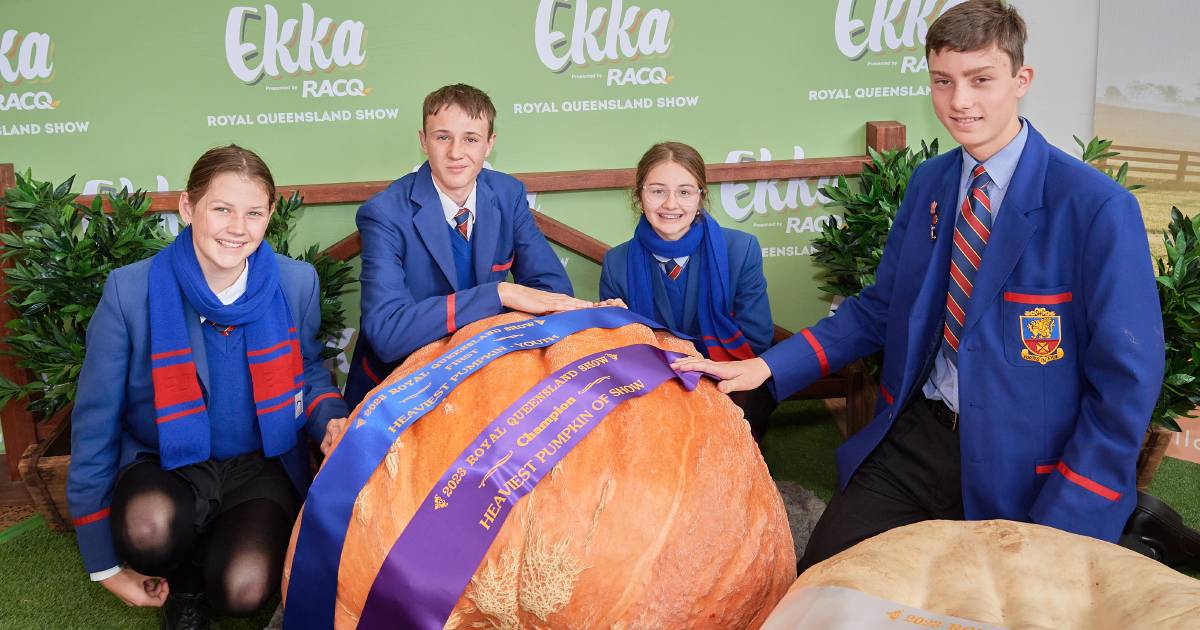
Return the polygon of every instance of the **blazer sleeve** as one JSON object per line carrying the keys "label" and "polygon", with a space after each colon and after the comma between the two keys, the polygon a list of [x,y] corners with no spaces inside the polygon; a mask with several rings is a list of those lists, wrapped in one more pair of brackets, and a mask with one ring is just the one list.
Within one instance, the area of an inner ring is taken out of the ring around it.
{"label": "blazer sleeve", "polygon": [[774,329],[767,289],[767,283],[763,271],[763,261],[761,247],[756,237],[749,235],[747,249],[744,254],[743,263],[736,279],[733,303],[734,319],[756,355],[762,355],[773,343]]}
{"label": "blazer sleeve", "polygon": [[615,249],[611,249],[604,255],[599,284],[599,297],[600,301],[617,298],[627,301],[622,289],[623,283],[618,283],[615,278],[613,258]]}
{"label": "blazer sleeve", "polygon": [[887,239],[874,284],[863,289],[859,294],[844,301],[833,315],[825,318],[813,326],[802,330],[763,353],[762,357],[771,369],[772,376],[767,383],[777,399],[782,400],[816,380],[840,369],[852,361],[882,349],[886,339],[887,316],[899,259],[907,228],[918,204],[918,198],[925,199],[920,183],[929,163],[924,163],[914,174]]}
{"label": "blazer sleeve", "polygon": [[[433,296],[417,300],[409,289],[404,263],[407,252],[399,229],[385,204],[372,201],[362,205],[355,218],[362,239],[361,306],[363,331],[372,348],[382,361],[394,362],[427,344],[454,332],[461,326],[502,312],[496,282],[485,283],[444,296]],[[518,268],[514,261],[514,274]]]}
{"label": "blazer sleeve", "polygon": [[516,196],[507,201],[506,207],[513,208],[514,246],[513,277],[517,284],[551,292],[573,296],[573,287],[562,264],[538,227],[528,205],[525,186],[521,184],[516,187]]}
{"label": "blazer sleeve", "polygon": [[330,419],[346,417],[349,410],[338,388],[333,384],[330,372],[326,369],[321,356],[324,345],[319,336],[321,320],[321,301],[319,281],[315,269],[306,264],[309,288],[302,313],[303,317],[299,331],[304,377],[304,398],[307,421],[306,428],[309,436],[319,444],[324,437],[325,427]]}
{"label": "blazer sleeve", "polygon": [[87,328],[85,356],[79,377],[71,421],[71,454],[67,483],[67,498],[85,571],[93,574],[119,565],[111,536],[110,507],[119,465],[121,435],[131,351],[130,337],[122,310],[118,286],[118,272],[112,272],[105,284],[101,299]]}
{"label": "blazer sleeve", "polygon": [[1083,393],[1074,433],[1068,440],[1060,462],[1051,473],[1029,512],[1034,522],[1110,541],[1117,540],[1135,501],[1133,467],[1160,390],[1164,369],[1164,346],[1162,316],[1141,213],[1135,198],[1124,190],[1105,202],[1093,219],[1084,244],[1082,284],[1089,343],[1079,351],[1083,374]]}

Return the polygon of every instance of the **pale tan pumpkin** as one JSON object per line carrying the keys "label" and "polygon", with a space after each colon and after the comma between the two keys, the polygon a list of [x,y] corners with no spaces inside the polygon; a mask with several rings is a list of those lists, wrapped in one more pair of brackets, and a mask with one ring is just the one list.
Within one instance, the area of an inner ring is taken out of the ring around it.
{"label": "pale tan pumpkin", "polygon": [[[923,610],[1021,630],[1047,629],[1064,630],[1194,629],[1200,627],[1200,582],[1123,547],[1041,525],[996,520],[988,521],[928,521],[896,529],[870,539],[809,569],[795,583],[789,592],[812,586],[846,587]],[[787,621],[803,611],[790,609],[790,593],[768,620],[766,628],[791,628],[796,624]]]}
{"label": "pale tan pumpkin", "polygon": [[[691,394],[673,380],[617,408],[514,508],[446,626],[455,628],[757,628],[795,577],[795,559],[784,508],[739,409],[706,380]],[[359,496],[349,528],[339,574],[336,628],[353,628],[385,555],[439,476],[488,422],[544,377],[574,359],[606,349],[642,342],[694,355],[691,344],[636,324],[615,330],[585,330],[543,350],[519,351],[498,359],[459,385],[440,406],[405,432]],[[511,313],[483,320],[415,353],[380,386],[386,386],[487,327],[527,318]]]}

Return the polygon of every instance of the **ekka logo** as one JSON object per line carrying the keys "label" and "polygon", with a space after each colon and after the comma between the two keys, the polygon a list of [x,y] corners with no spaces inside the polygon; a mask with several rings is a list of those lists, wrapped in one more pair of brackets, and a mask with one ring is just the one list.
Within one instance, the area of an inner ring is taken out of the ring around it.
{"label": "ekka logo", "polygon": [[[225,53],[229,69],[241,82],[255,86],[265,78],[280,79],[320,70],[325,72],[361,66],[367,60],[364,45],[367,32],[363,21],[347,19],[337,22],[328,17],[317,17],[311,4],[301,3],[301,17],[282,19],[274,5],[266,4],[260,9],[246,6],[234,7],[228,13],[225,31]],[[303,80],[299,86],[267,86],[269,90],[300,90],[303,98],[365,96],[371,91],[360,78],[341,79]]]}
{"label": "ekka logo", "polygon": [[[535,19],[535,48],[539,61],[553,73],[562,73],[573,67],[584,69],[591,63],[608,63],[638,60],[667,54],[670,48],[671,11],[656,8],[645,10],[636,6],[625,7],[623,0],[611,0],[608,6],[597,6],[589,10],[588,0],[540,0]],[[664,67],[655,65],[610,68],[602,75],[607,86],[669,84],[673,78]]]}
{"label": "ekka logo", "polygon": [[[36,31],[23,34],[13,28],[0,34],[0,89],[9,86],[14,87],[24,82],[46,82],[52,78],[54,67],[51,57],[53,48],[50,35]],[[50,92],[43,90],[37,91],[24,91],[0,92],[0,111],[56,110],[60,103],[54,99]]]}

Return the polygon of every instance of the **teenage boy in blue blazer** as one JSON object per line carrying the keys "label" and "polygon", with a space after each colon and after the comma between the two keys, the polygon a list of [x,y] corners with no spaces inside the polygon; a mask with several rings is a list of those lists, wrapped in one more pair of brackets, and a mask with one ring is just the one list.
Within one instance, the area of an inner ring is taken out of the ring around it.
{"label": "teenage boy in blue blazer", "polygon": [[[537,226],[528,207],[524,185],[511,176],[482,167],[494,144],[495,108],[487,94],[469,85],[457,84],[438,89],[425,97],[422,128],[417,135],[428,160],[415,172],[398,179],[359,208],[356,221],[362,239],[361,324],[345,392],[346,402],[353,408],[411,352],[470,323],[509,309],[538,314],[591,306],[589,302],[573,298],[570,279]],[[510,272],[515,282],[504,281]]]}
{"label": "teenage boy in blue blazer", "polygon": [[928,519],[1007,519],[1032,522],[1115,542],[1136,503],[1134,464],[1160,388],[1164,363],[1162,320],[1143,222],[1136,199],[1109,178],[1050,145],[1016,110],[1034,75],[1023,63],[1025,24],[1013,8],[995,0],[971,0],[947,11],[929,28],[926,45],[934,112],[961,147],[927,162],[913,174],[886,245],[874,284],[843,304],[835,314],[754,359],[729,365],[690,360],[686,368],[710,371],[725,379],[719,387],[727,392],[752,388],[770,378],[779,399],[859,357],[883,350],[884,361],[875,419],[838,450],[839,489],[817,526],[800,566],[801,570],[887,529]]}

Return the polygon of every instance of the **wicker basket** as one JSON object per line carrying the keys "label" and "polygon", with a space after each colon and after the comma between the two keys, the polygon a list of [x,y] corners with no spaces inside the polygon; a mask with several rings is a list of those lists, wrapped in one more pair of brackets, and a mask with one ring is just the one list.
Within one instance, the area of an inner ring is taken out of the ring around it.
{"label": "wicker basket", "polygon": [[65,532],[73,530],[67,505],[66,494],[67,475],[70,458],[70,406],[54,415],[47,423],[53,427],[47,439],[29,446],[23,454],[19,463],[20,475],[36,507],[43,515],[46,523],[54,531]]}

